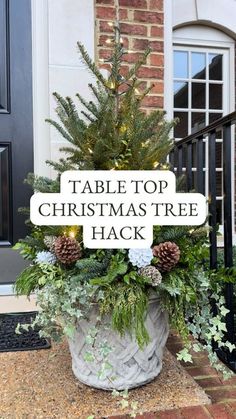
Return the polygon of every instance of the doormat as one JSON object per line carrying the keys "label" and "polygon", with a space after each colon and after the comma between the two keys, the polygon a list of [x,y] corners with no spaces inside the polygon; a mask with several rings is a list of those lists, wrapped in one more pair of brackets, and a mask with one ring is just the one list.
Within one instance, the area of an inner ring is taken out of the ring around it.
{"label": "doormat", "polygon": [[15,331],[18,324],[30,324],[35,318],[38,312],[27,312],[21,313],[0,314],[0,352],[28,351],[32,350],[47,349],[51,347],[50,343],[47,339],[39,337],[39,328],[32,329],[30,327],[28,331],[21,329],[21,334],[17,334]]}

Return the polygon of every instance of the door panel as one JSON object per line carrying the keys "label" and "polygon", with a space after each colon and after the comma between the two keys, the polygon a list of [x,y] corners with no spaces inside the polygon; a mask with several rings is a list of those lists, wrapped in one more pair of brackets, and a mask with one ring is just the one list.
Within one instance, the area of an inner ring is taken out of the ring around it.
{"label": "door panel", "polygon": [[28,172],[33,172],[33,138],[32,115],[32,78],[31,23],[31,0],[0,0],[0,283],[14,282],[16,276],[22,267],[19,257],[10,247],[19,239],[27,234],[23,216],[18,213],[18,207],[29,206],[30,189],[22,183]]}

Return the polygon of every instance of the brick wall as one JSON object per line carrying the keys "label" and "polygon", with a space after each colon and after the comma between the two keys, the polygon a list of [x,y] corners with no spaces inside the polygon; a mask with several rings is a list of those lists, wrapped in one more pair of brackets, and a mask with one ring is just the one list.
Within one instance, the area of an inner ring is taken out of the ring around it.
{"label": "brick wall", "polygon": [[[164,97],[164,55],[163,28],[164,23],[163,0],[119,0],[120,10],[121,34],[125,47],[130,52],[124,58],[124,64],[122,69],[124,76],[131,64],[135,63],[148,46],[152,47],[152,52],[148,58],[147,64],[140,69],[138,76],[144,82],[142,83],[143,89],[153,84],[153,89],[143,102],[144,109],[163,108]],[[96,55],[97,59],[105,59],[109,57],[110,53],[109,45],[105,41],[112,36],[113,30],[109,23],[114,20],[115,16],[114,0],[96,0],[96,42],[97,48]],[[101,64],[102,67],[110,66],[106,64]]]}

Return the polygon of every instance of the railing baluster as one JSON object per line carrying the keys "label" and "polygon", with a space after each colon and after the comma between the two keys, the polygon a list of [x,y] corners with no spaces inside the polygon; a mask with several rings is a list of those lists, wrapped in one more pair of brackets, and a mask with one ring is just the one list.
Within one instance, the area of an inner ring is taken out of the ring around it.
{"label": "railing baluster", "polygon": [[[232,180],[231,169],[232,171],[231,148],[231,124],[226,124],[223,128],[223,177],[224,199],[224,258],[226,267],[233,267],[232,236],[232,183],[231,185]],[[228,335],[228,339],[233,343],[235,340],[234,321],[233,298],[233,284],[226,284],[225,296],[226,300],[226,305],[230,312],[226,315],[226,320]]]}
{"label": "railing baluster", "polygon": [[[177,168],[178,175],[182,174],[183,170],[183,150],[186,146],[186,181],[188,192],[194,186],[198,193],[206,194],[207,188],[204,179],[204,166],[206,170],[205,179],[208,178],[209,196],[209,223],[211,227],[210,238],[210,267],[217,270],[217,212],[216,207],[217,201],[216,197],[217,193],[216,189],[217,185],[216,172],[216,132],[223,129],[223,170],[224,208],[224,257],[225,267],[229,268],[233,266],[233,256],[232,237],[234,230],[233,226],[232,205],[233,194],[232,193],[232,182],[234,182],[234,177],[232,178],[232,169],[231,148],[232,143],[231,132],[232,127],[236,122],[236,112],[232,113],[214,122],[208,126],[180,140],[176,143],[170,159]],[[234,304],[234,288],[233,284],[227,283],[224,290],[224,295],[229,312],[226,316],[226,322],[227,330],[226,339],[235,344],[236,339],[234,326],[235,324],[234,317],[236,314]],[[217,345],[212,345],[217,351],[219,358],[228,363],[235,372],[236,370],[236,361],[235,350],[231,353],[223,348],[217,348]],[[195,159],[193,160],[195,153],[195,143],[196,145],[196,177],[193,184],[193,165],[195,165]],[[204,164],[204,148],[208,144],[208,148]],[[214,314],[217,314],[217,306],[213,304],[212,309]],[[202,140],[208,135],[208,142]]]}
{"label": "railing baluster", "polygon": [[183,147],[181,146],[179,146],[179,148],[177,144],[177,153],[178,153],[177,158],[178,163],[177,170],[177,176],[178,176],[182,175],[183,165]]}
{"label": "railing baluster", "polygon": [[192,143],[188,143],[187,146],[187,152],[186,167],[187,185],[187,191],[190,191],[192,188],[193,181],[192,164]]}
{"label": "railing baluster", "polygon": [[197,173],[196,186],[197,192],[204,194],[204,181],[203,162],[203,138],[202,136],[195,139],[197,140],[196,147],[196,165]]}
{"label": "railing baluster", "polygon": [[173,148],[169,154],[169,162],[172,168],[174,168],[174,162],[175,148]]}
{"label": "railing baluster", "polygon": [[209,233],[210,239],[210,265],[212,269],[217,269],[217,228],[216,205],[216,133],[217,132],[213,131],[209,134],[208,145],[209,171],[209,176],[208,174],[209,182],[209,224],[211,228],[210,235]]}

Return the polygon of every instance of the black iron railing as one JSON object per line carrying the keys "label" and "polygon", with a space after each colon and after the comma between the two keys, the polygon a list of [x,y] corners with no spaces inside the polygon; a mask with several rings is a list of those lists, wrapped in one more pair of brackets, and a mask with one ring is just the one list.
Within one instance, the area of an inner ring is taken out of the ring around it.
{"label": "black iron railing", "polygon": [[[233,235],[234,231],[233,218],[234,205],[233,186],[234,178],[233,174],[234,166],[234,162],[232,158],[232,142],[235,138],[234,129],[236,122],[236,112],[233,112],[195,133],[176,142],[175,146],[170,155],[170,163],[178,175],[185,173],[186,185],[186,191],[194,190],[206,195],[208,199],[209,211],[209,223],[211,227],[210,238],[210,265],[212,269],[217,269],[218,263],[217,238],[218,222],[217,206],[216,155],[216,147],[217,139],[221,138],[222,148],[222,164],[223,188],[222,219],[223,229],[224,265],[229,268],[233,266]],[[234,305],[234,285],[228,282],[225,287],[225,293],[226,305],[230,312],[226,315],[227,334],[227,338],[231,343],[235,343],[236,330],[235,327],[235,321],[236,311]],[[218,354],[230,367],[236,371],[236,354],[218,350]]]}

